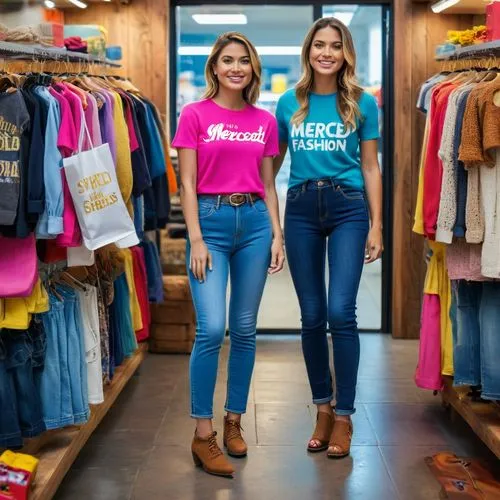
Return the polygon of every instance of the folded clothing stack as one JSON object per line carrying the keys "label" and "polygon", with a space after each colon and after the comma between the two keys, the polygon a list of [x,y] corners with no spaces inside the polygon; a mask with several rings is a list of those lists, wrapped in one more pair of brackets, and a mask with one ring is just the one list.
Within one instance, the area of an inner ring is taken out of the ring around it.
{"label": "folded clothing stack", "polygon": [[63,27],[61,24],[53,23],[41,23],[41,24],[30,26],[21,26],[10,28],[0,23],[0,40],[15,43],[31,45],[40,45],[46,47],[63,47]]}
{"label": "folded clothing stack", "polygon": [[68,51],[86,53],[88,52],[88,49],[87,42],[81,39],[83,38],[75,36],[73,37],[69,37],[64,40],[64,44]]}
{"label": "folded clothing stack", "polygon": [[64,35],[66,39],[68,38],[79,37],[87,43],[87,52],[92,55],[103,58],[106,57],[106,53],[107,31],[102,26],[94,25],[64,25]]}

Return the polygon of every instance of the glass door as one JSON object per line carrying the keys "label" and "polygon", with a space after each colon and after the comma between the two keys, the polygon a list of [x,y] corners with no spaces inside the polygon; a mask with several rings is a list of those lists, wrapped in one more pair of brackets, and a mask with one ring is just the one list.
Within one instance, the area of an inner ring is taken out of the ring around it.
{"label": "glass door", "polygon": [[[184,104],[200,98],[205,86],[204,66],[216,37],[224,31],[241,31],[255,44],[261,57],[263,70],[262,89],[259,105],[274,113],[277,100],[283,92],[296,84],[300,76],[300,55],[302,42],[316,15],[337,17],[350,28],[355,42],[358,60],[357,66],[359,83],[369,92],[376,96],[381,112],[380,124],[382,128],[383,116],[382,87],[385,63],[383,34],[384,10],[383,6],[363,5],[208,5],[177,6],[175,27],[176,39],[176,101],[177,117]],[[268,279],[260,310],[258,328],[266,330],[294,331],[300,328],[300,312],[289,270],[286,266],[283,272]],[[378,261],[364,268],[358,299],[358,320],[360,329],[375,331],[382,328],[382,262]],[[280,204],[280,215],[283,222],[290,163],[288,154],[277,177],[277,188]],[[383,165],[383,144],[381,140],[379,147],[380,164]]]}

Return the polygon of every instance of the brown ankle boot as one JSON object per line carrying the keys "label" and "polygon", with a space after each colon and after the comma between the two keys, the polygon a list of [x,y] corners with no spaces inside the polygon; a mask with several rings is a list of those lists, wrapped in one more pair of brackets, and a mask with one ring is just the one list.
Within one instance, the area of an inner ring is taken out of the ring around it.
{"label": "brown ankle boot", "polygon": [[204,439],[200,438],[195,431],[195,434],[192,444],[192,453],[193,459],[196,465],[203,468],[208,473],[215,475],[231,477],[235,471],[224,455],[217,443],[216,437],[217,433],[214,432]]}
{"label": "brown ankle boot", "polygon": [[227,449],[229,455],[238,458],[243,457],[247,455],[247,446],[241,434],[241,430],[242,430],[240,422],[235,420],[231,420],[226,417],[224,419],[224,430],[223,441],[224,445]]}

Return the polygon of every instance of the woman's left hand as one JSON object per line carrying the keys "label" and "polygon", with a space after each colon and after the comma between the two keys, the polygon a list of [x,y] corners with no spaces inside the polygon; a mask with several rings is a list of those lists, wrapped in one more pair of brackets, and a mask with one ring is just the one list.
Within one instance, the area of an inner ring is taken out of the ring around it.
{"label": "woman's left hand", "polygon": [[268,272],[270,275],[275,274],[282,271],[285,259],[284,247],[283,238],[274,238],[271,249],[271,263]]}
{"label": "woman's left hand", "polygon": [[372,227],[369,232],[367,240],[365,259],[365,263],[368,264],[373,262],[380,258],[384,249],[383,246],[383,239],[382,232],[381,228],[376,227]]}

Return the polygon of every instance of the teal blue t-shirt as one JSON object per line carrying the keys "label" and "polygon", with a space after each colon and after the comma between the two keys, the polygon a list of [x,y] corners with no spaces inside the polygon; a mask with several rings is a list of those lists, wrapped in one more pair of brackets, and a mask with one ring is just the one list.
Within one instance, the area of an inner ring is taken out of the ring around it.
{"label": "teal blue t-shirt", "polygon": [[299,108],[294,89],[290,89],[281,96],[277,104],[276,117],[278,122],[280,142],[287,142],[291,158],[289,188],[309,180],[331,178],[342,185],[356,189],[364,189],[364,182],[360,162],[360,141],[379,139],[378,107],[374,97],[365,92],[360,96],[359,105],[362,118],[358,121],[356,130],[347,132],[337,109],[337,94],[322,95],[311,93],[310,98],[309,112],[304,122],[297,126],[291,124],[291,118]]}

